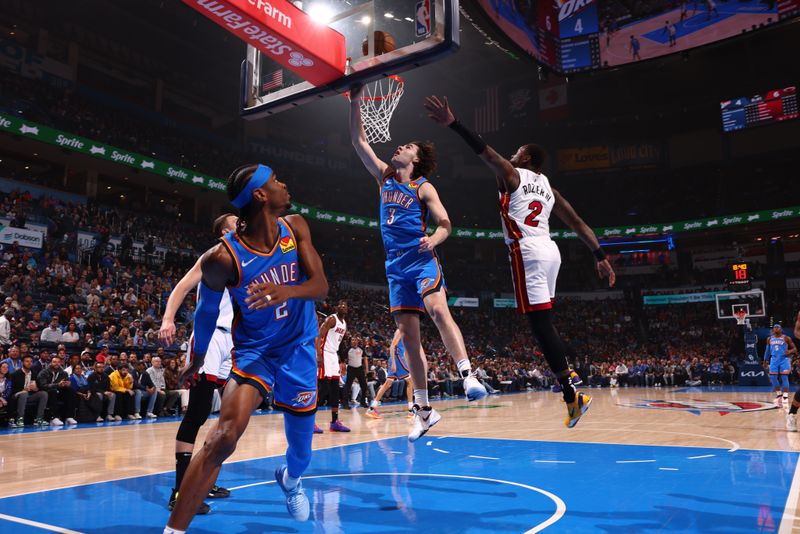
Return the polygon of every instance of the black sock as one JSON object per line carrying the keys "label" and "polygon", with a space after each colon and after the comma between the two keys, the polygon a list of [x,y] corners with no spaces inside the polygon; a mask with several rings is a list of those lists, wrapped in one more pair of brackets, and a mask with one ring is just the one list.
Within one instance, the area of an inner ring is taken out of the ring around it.
{"label": "black sock", "polygon": [[190,463],[192,456],[192,452],[186,452],[182,453],[175,453],[176,463],[176,478],[175,491],[179,490],[181,483]]}
{"label": "black sock", "polygon": [[558,378],[559,383],[562,387],[562,394],[565,402],[570,403],[574,402],[577,393],[576,389],[572,383],[570,375]]}
{"label": "black sock", "polygon": [[337,421],[338,417],[338,411],[333,411],[331,412],[332,414],[331,423],[335,423]]}

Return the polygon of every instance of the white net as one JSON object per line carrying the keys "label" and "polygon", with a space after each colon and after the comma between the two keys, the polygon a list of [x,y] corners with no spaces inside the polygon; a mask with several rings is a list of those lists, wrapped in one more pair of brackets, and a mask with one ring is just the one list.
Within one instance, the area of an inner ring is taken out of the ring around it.
{"label": "white net", "polygon": [[361,105],[362,122],[369,143],[384,143],[391,140],[390,129],[390,121],[404,91],[404,81],[398,76],[390,76],[365,86],[362,96]]}

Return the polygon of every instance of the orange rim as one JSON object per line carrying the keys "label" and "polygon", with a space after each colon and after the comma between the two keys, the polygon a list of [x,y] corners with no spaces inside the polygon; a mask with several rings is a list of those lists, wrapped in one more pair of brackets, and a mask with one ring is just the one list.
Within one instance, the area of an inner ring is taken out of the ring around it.
{"label": "orange rim", "polygon": [[[393,92],[388,95],[382,96],[362,96],[362,100],[377,101],[381,101],[395,97],[404,87],[404,81],[400,76],[396,75],[390,75],[385,78],[390,78],[399,84],[397,89]],[[350,91],[346,91],[341,95],[349,99],[350,95]]]}

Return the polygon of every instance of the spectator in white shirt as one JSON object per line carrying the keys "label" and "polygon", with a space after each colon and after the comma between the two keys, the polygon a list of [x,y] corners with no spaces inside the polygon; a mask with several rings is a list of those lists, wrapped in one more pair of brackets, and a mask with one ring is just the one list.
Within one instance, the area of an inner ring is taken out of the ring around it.
{"label": "spectator in white shirt", "polygon": [[6,347],[11,345],[11,326],[14,313],[13,308],[7,308],[3,314],[0,318],[0,345]]}
{"label": "spectator in white shirt", "polygon": [[70,321],[67,329],[61,336],[61,342],[66,343],[77,343],[80,339],[80,334],[77,330],[77,326],[74,321]]}
{"label": "spectator in white shirt", "polygon": [[51,320],[50,326],[43,329],[40,337],[40,341],[43,342],[57,343],[61,342],[62,331],[59,328],[58,318],[54,316]]}

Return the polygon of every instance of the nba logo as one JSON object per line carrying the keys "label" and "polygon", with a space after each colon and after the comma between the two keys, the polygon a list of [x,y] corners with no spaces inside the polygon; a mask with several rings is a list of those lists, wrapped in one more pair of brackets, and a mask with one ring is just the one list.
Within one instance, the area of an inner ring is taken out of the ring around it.
{"label": "nba logo", "polygon": [[416,11],[416,37],[426,37],[431,31],[431,4],[430,0],[421,0],[416,3],[415,13]]}

